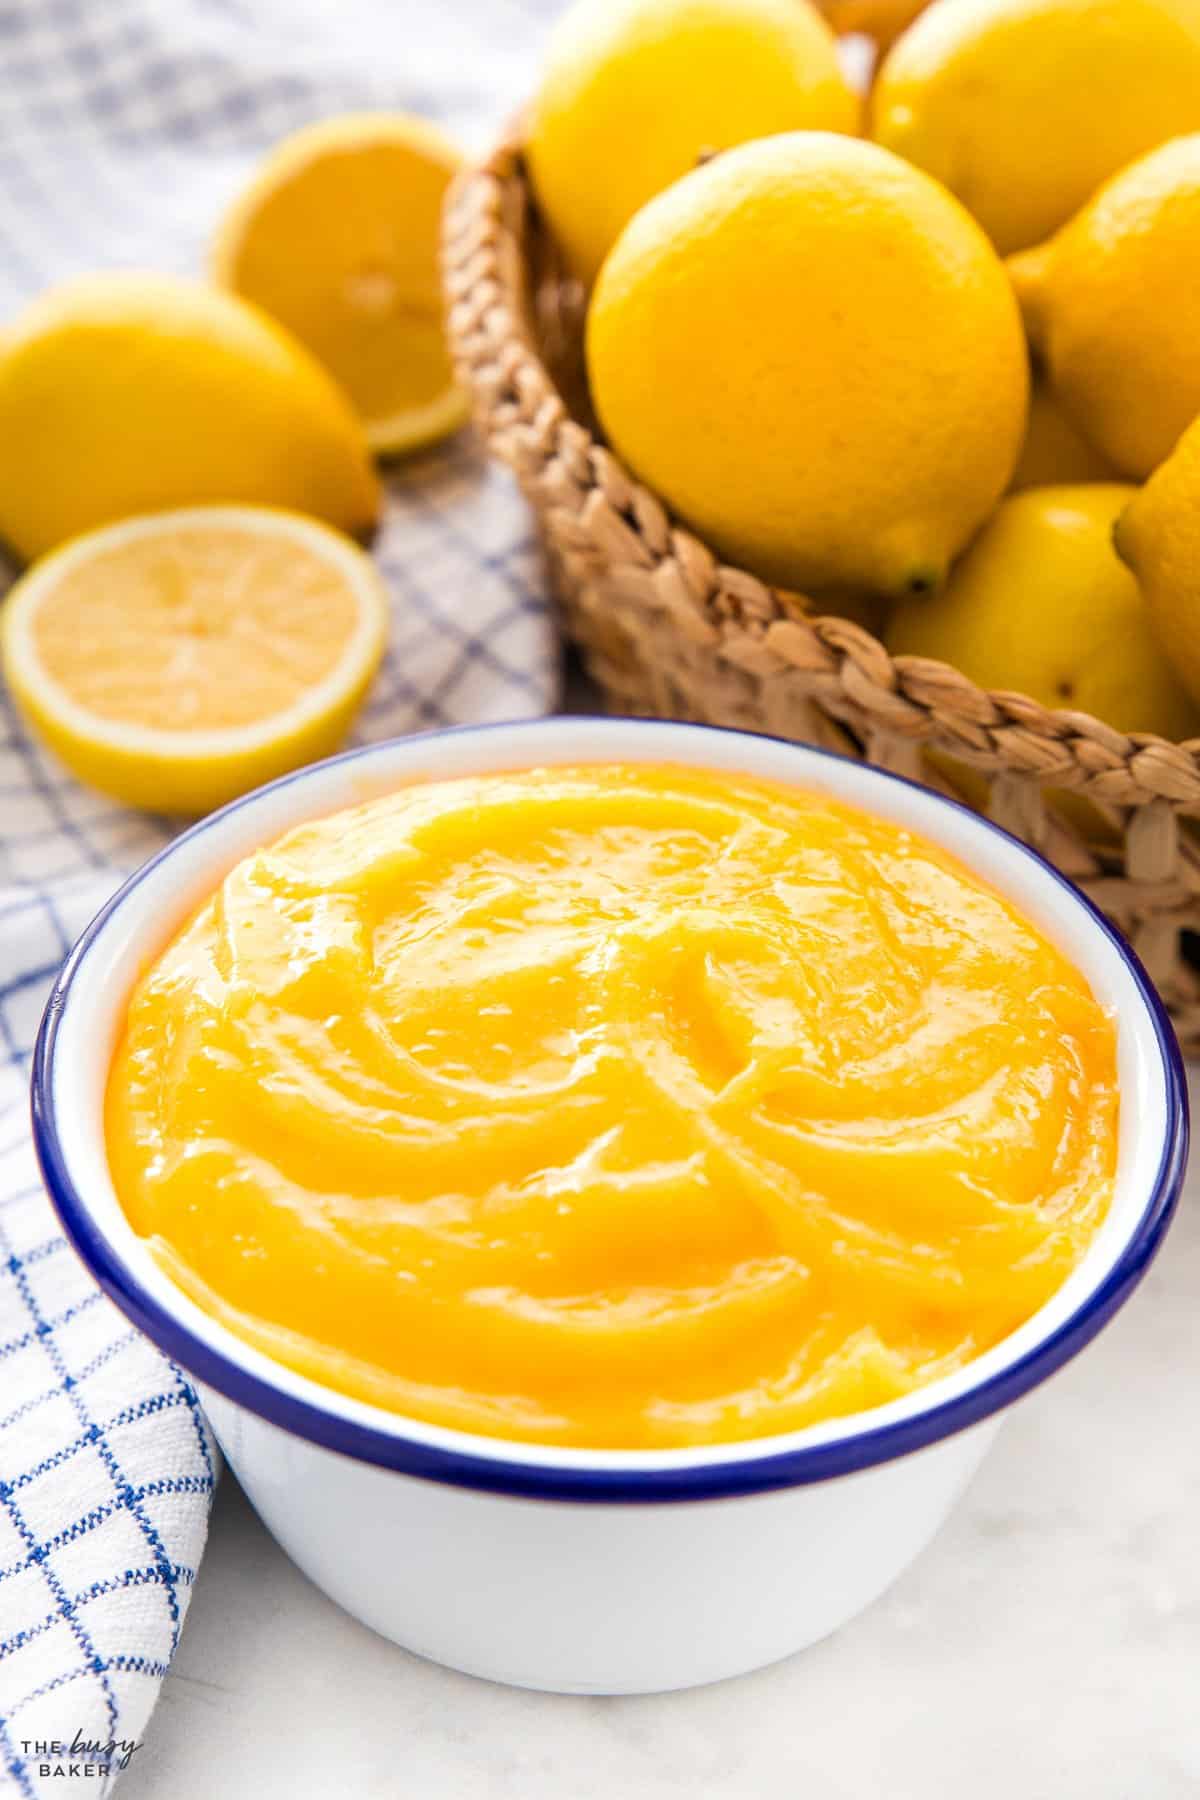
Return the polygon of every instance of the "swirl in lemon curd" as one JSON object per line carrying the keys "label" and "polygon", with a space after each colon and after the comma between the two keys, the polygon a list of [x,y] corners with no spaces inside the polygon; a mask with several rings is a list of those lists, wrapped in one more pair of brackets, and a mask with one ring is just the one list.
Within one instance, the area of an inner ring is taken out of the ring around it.
{"label": "swirl in lemon curd", "polygon": [[136,987],[110,1075],[105,1116],[111,1168],[122,1204],[180,1285],[246,1341],[336,1389],[425,1420],[513,1439],[642,1449],[758,1437],[877,1405],[958,1368],[1029,1318],[1075,1267],[1110,1203],[1118,1108],[1114,1027],[1073,965],[1006,901],[921,837],[813,793],[690,768],[600,764],[419,784],[293,831],[237,866]]}

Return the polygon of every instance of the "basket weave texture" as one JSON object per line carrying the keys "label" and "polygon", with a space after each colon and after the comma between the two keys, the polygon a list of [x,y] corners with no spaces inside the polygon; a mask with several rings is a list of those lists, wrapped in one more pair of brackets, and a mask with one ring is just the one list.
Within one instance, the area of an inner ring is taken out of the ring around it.
{"label": "basket weave texture", "polygon": [[[704,721],[824,745],[954,793],[925,757],[933,749],[977,771],[989,816],[1041,851],[1077,882],[1132,941],[1173,1015],[1185,1052],[1200,1052],[1200,957],[1200,861],[1200,740],[1179,746],[1148,734],[1124,734],[1085,713],[1049,710],[1019,693],[981,689],[948,664],[892,654],[868,631],[844,618],[809,616],[796,599],[717,559],[602,443],[590,413],[582,365],[582,296],[563,271],[529,194],[519,140],[514,134],[482,166],[460,175],[449,197],[442,243],[450,338],[456,366],[491,451],[513,470],[535,515],[563,624],[613,709],[628,714]],[[1064,791],[1087,796],[1092,808],[1055,804]]]}

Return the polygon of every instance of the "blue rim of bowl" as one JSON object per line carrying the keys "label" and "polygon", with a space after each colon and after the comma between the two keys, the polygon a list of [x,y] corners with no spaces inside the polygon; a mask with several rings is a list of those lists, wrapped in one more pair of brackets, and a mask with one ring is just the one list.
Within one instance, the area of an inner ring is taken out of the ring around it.
{"label": "blue rim of bowl", "polygon": [[[972,1388],[900,1420],[863,1428],[830,1441],[756,1453],[751,1439],[741,1459],[664,1468],[587,1468],[554,1462],[555,1446],[522,1445],[534,1457],[542,1451],[550,1461],[508,1461],[502,1440],[480,1438],[480,1451],[462,1451],[405,1437],[403,1414],[394,1431],[369,1425],[283,1391],[208,1344],[179,1322],[133,1275],[93,1219],[71,1178],[57,1129],[52,1091],[56,1043],[74,978],[109,920],[134,889],[174,851],[264,795],[310,777],[318,770],[376,755],[393,744],[514,730],[522,725],[569,730],[580,721],[567,717],[455,727],[354,748],[266,784],[197,822],[135,871],[90,923],[64,962],[43,1014],[32,1061],[31,1099],[34,1143],[43,1178],[65,1233],[92,1276],[132,1323],[195,1379],[289,1434],[368,1465],[457,1487],[528,1499],[626,1504],[696,1501],[742,1496],[834,1479],[919,1451],[987,1419],[1042,1382],[1082,1349],[1126,1301],[1157,1254],[1178,1202],[1187,1160],[1189,1129],[1187,1091],[1182,1056],[1167,1013],[1134,950],[1089,899],[1038,852],[969,807],[890,770],[867,765],[873,777],[911,788],[982,825],[1035,862],[1082,907],[1127,965],[1147,1009],[1161,1060],[1166,1107],[1163,1150],[1146,1205],[1114,1264],[1068,1318],[1024,1354]],[[607,717],[649,733],[661,728],[787,744],[766,734],[684,722]],[[789,747],[833,761],[851,760],[819,746],[794,744]]]}

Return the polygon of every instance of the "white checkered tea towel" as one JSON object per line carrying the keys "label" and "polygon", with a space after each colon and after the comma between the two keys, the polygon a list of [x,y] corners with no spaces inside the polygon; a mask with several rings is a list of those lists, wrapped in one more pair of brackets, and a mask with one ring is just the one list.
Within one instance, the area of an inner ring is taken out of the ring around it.
{"label": "white checkered tea towel", "polygon": [[[40,1186],[28,1139],[28,1064],[41,1011],[61,957],[119,880],[171,835],[171,822],[118,809],[73,782],[29,740],[0,692],[0,1794],[107,1793],[138,1742],[177,1642],[204,1542],[216,1456],[189,1384],[99,1293],[67,1247]],[[522,94],[545,18],[556,0],[205,0],[0,0],[0,320],[43,285],[84,269],[135,265],[196,270],[215,219],[263,149],[300,124],[342,110],[403,107],[433,116],[476,148]],[[550,710],[557,694],[554,650],[526,516],[508,481],[461,441],[396,474],[377,551],[394,600],[391,648],[358,731],[361,739]]]}

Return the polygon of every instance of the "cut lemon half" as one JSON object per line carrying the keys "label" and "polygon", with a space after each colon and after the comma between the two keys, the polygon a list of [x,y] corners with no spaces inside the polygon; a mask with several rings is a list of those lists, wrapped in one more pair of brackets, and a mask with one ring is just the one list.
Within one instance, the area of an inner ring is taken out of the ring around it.
{"label": "cut lemon half", "polygon": [[33,730],[79,778],[124,802],[170,813],[200,814],[270,779],[337,749],[381,660],[387,631],[386,591],[371,559],[341,533],[300,515],[265,508],[212,506],[137,517],[78,537],[39,562],[17,582],[0,609],[0,652],[13,699]]}
{"label": "cut lemon half", "polygon": [[213,273],[218,282],[257,304],[291,330],[339,380],[362,418],[371,448],[380,453],[400,452],[434,441],[465,423],[468,402],[456,385],[445,339],[438,259],[440,219],[445,190],[463,160],[452,143],[428,123],[399,113],[342,116],[302,129],[279,145],[225,219],[213,249]]}

